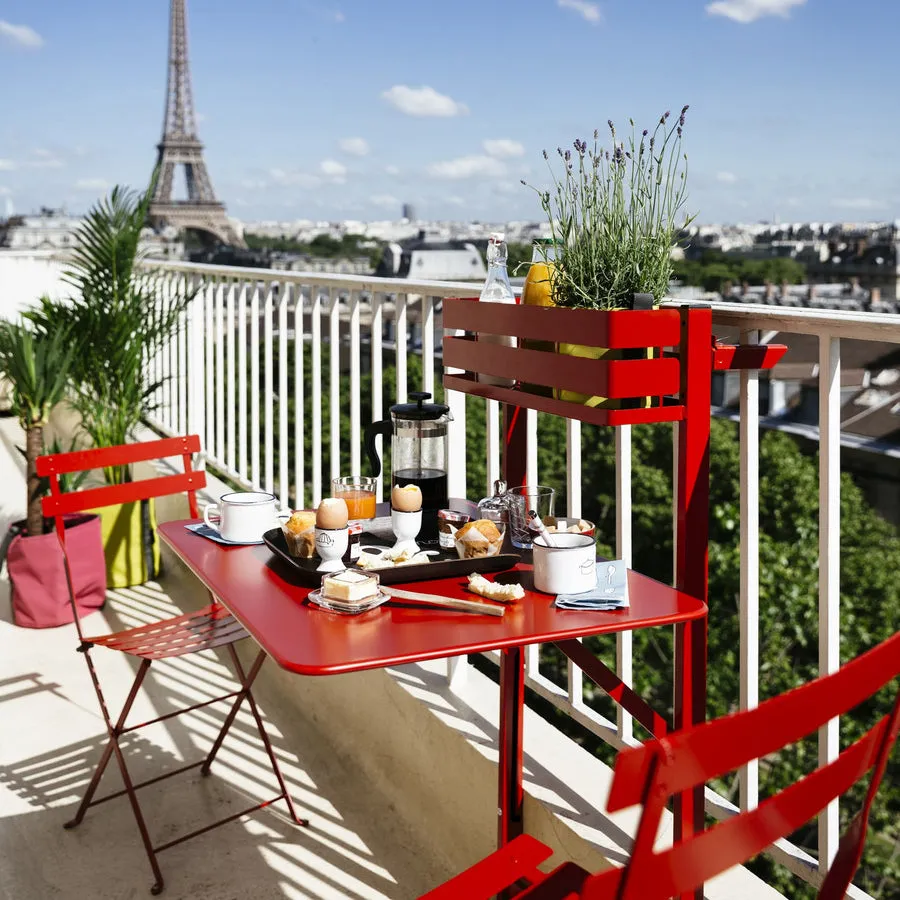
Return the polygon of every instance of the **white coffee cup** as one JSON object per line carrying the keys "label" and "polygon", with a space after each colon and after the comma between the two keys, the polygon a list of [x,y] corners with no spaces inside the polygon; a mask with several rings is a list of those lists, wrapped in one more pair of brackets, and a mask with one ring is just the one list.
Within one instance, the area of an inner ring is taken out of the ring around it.
{"label": "white coffee cup", "polygon": [[596,550],[593,536],[571,533],[556,533],[552,534],[552,540],[556,546],[548,546],[543,535],[534,539],[533,546],[534,583],[537,590],[552,594],[569,594],[584,593],[596,587]]}
{"label": "white coffee cup", "polygon": [[266,492],[248,491],[227,493],[221,496],[218,504],[210,504],[204,508],[204,521],[206,525],[219,533],[224,540],[236,543],[257,543],[261,541],[264,532],[280,526],[277,517],[279,511],[277,498],[272,494]]}

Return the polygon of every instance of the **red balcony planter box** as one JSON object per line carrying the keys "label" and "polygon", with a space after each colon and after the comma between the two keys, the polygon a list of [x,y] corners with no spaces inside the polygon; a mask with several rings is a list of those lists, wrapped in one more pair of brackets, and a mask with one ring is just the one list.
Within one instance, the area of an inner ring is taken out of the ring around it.
{"label": "red balcony planter box", "polygon": [[[682,380],[682,314],[678,309],[601,311],[513,305],[451,299],[443,304],[443,327],[468,332],[463,336],[445,336],[443,345],[444,367],[464,370],[460,373],[445,373],[444,384],[448,388],[599,425],[616,425],[681,420],[684,408],[679,399]],[[479,334],[516,337],[520,344],[538,342],[540,349],[529,346],[510,347],[478,340]],[[557,352],[556,348],[562,344],[602,349],[597,359]],[[478,381],[479,374],[515,381],[516,387],[497,386]],[[598,397],[611,401],[600,405],[588,405],[577,400]]]}

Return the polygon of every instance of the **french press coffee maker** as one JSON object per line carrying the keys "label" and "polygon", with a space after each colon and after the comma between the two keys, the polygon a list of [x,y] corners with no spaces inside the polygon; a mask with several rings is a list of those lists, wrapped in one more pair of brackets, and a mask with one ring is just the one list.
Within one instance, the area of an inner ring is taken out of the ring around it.
{"label": "french press coffee maker", "polygon": [[448,506],[448,426],[452,418],[447,405],[424,402],[431,399],[431,393],[411,391],[408,403],[395,405],[390,408],[391,418],[372,423],[366,427],[364,435],[365,449],[375,477],[381,474],[382,464],[374,441],[378,435],[391,439],[391,486],[415,484],[421,489],[423,515],[420,536],[421,541],[437,541],[437,511]]}

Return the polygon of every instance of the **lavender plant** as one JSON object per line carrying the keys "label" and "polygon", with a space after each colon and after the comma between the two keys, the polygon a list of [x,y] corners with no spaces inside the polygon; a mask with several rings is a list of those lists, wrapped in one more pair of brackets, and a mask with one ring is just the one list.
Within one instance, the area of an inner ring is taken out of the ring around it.
{"label": "lavender plant", "polygon": [[619,141],[613,121],[608,121],[612,146],[608,149],[599,146],[599,132],[595,130],[592,148],[584,140],[576,139],[572,150],[556,150],[563,163],[563,174],[558,176],[544,150],[554,189],[544,191],[522,182],[536,191],[549,222],[557,257],[551,271],[551,297],[557,306],[606,310],[632,308],[634,293],[652,293],[655,304],[665,296],[672,273],[671,253],[679,231],[689,224],[695,216],[678,217],[686,204],[687,156],[681,148],[687,105],[673,122],[669,111],[660,117],[652,134],[645,128],[638,137],[633,120],[627,141]]}

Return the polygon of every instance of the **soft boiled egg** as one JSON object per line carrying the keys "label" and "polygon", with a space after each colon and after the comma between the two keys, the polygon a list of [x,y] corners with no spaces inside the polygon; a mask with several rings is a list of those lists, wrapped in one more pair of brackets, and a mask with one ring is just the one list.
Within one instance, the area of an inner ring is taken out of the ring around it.
{"label": "soft boiled egg", "polygon": [[392,488],[391,497],[391,505],[392,509],[402,512],[418,512],[422,507],[422,493],[419,486],[410,484],[403,486],[396,485]]}
{"label": "soft boiled egg", "polygon": [[337,530],[347,528],[349,516],[347,504],[343,498],[325,498],[320,503],[316,512],[316,527],[325,530]]}

